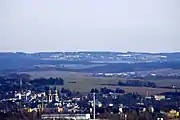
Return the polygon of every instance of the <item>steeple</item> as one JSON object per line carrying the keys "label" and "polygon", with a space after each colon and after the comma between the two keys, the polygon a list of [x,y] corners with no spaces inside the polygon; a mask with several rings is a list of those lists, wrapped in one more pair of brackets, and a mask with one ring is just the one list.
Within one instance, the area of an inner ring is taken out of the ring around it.
{"label": "steeple", "polygon": [[59,100],[58,92],[56,84],[56,79],[54,82],[55,86],[54,97],[56,102],[60,101]]}
{"label": "steeple", "polygon": [[55,89],[55,94],[54,92],[55,101],[58,102],[59,100],[58,91],[56,87]]}
{"label": "steeple", "polygon": [[52,101],[52,95],[51,90],[49,90],[48,97],[48,102],[51,103]]}

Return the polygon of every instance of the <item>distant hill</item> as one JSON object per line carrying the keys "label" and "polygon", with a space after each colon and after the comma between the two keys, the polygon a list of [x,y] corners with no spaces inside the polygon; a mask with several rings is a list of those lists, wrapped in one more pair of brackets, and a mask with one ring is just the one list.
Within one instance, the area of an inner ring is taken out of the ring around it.
{"label": "distant hill", "polygon": [[180,53],[145,53],[129,52],[125,53],[115,52],[53,52],[31,53],[33,54],[18,52],[16,53],[0,53],[0,71],[8,71],[29,70],[42,70],[49,69],[64,70],[68,71],[85,72],[121,72],[138,71],[149,70],[158,69],[171,68],[176,69],[180,69]]}
{"label": "distant hill", "polygon": [[83,69],[83,71],[88,72],[93,72],[91,73],[100,72],[112,73],[125,72],[140,71],[146,71],[151,70],[162,69],[169,68],[176,69],[180,69],[180,62],[173,61],[169,62],[160,62],[144,63],[136,63],[132,64],[120,63],[106,64],[108,65],[96,67],[87,69]]}

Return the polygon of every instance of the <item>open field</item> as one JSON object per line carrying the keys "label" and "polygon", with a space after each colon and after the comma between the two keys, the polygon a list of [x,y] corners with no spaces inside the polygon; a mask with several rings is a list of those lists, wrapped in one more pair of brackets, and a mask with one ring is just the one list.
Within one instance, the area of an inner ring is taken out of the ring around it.
{"label": "open field", "polygon": [[[174,91],[175,90],[160,88],[156,88],[138,87],[131,87],[119,86],[115,86],[99,85],[102,84],[117,84],[119,80],[120,81],[126,81],[127,79],[118,78],[112,77],[107,78],[101,77],[94,77],[88,76],[88,73],[79,73],[71,72],[53,71],[37,71],[32,72],[26,72],[32,76],[32,78],[38,78],[43,77],[47,78],[52,77],[62,77],[65,81],[64,80],[65,84],[64,86],[59,86],[59,88],[63,88],[62,87],[72,90],[77,90],[83,92],[89,92],[91,88],[100,88],[105,87],[113,89],[119,88],[123,89],[127,92],[137,92],[140,94],[145,95],[148,91],[148,94],[158,94],[158,93]],[[152,81],[159,85],[165,86],[176,85],[180,85],[180,80],[176,80],[178,79],[174,80],[150,80]],[[71,82],[75,82],[76,83],[71,83]]]}

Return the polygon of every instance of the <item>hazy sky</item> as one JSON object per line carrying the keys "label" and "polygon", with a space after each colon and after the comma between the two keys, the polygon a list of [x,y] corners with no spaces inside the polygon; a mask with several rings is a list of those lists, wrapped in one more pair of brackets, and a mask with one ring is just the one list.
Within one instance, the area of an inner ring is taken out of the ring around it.
{"label": "hazy sky", "polygon": [[76,51],[87,50],[100,51],[104,50],[107,51],[120,51],[165,52],[180,51],[180,0],[0,0],[0,51],[23,51],[27,52],[50,51]]}

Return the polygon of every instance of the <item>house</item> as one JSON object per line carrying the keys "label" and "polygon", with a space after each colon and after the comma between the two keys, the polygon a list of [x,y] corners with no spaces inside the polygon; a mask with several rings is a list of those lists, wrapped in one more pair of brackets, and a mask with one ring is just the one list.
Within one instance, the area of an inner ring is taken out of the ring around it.
{"label": "house", "polygon": [[155,100],[160,101],[165,99],[165,96],[163,95],[154,95]]}

